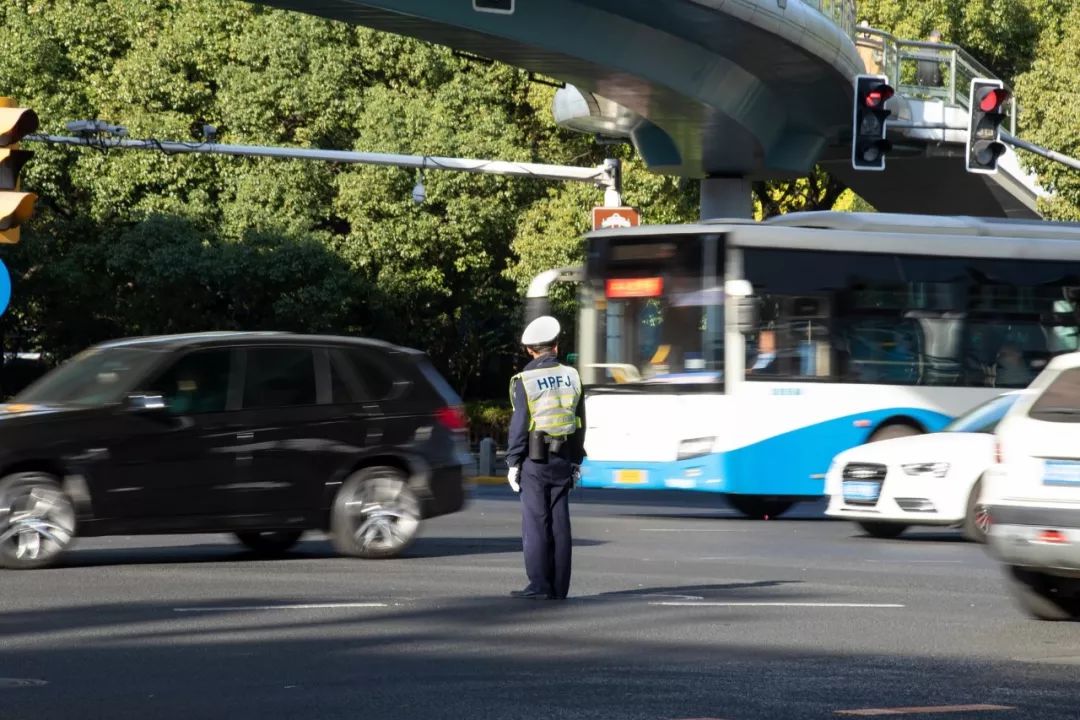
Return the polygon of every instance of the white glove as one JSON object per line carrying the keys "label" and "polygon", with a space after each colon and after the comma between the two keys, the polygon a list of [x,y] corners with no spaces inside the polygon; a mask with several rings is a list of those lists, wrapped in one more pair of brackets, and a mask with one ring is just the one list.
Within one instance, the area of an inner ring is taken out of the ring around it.
{"label": "white glove", "polygon": [[574,464],[572,472],[572,480],[571,487],[580,487],[581,477],[581,470],[580,465]]}
{"label": "white glove", "polygon": [[518,481],[518,476],[520,471],[519,467],[515,466],[508,469],[507,480],[512,490],[516,493],[520,493],[520,485]]}

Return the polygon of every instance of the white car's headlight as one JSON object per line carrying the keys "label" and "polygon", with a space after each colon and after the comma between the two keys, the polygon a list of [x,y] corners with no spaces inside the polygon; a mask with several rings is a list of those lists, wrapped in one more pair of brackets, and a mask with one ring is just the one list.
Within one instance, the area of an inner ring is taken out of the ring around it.
{"label": "white car's headlight", "polygon": [[707,437],[683,440],[679,443],[678,450],[678,460],[682,460],[704,455],[711,453],[716,441],[716,436],[712,437]]}
{"label": "white car's headlight", "polygon": [[925,477],[931,477],[941,478],[945,477],[949,469],[949,463],[941,462],[934,462],[930,463],[918,463],[901,465],[903,470],[908,476]]}

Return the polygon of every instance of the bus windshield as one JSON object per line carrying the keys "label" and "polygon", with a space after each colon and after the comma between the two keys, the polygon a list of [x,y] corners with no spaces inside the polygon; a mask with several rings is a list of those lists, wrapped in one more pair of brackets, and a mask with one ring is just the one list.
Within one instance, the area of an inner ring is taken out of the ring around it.
{"label": "bus windshield", "polygon": [[[670,236],[595,242],[590,254],[597,271],[590,276],[597,309],[597,362],[590,364],[601,384],[718,384],[721,380],[723,357],[723,327],[722,294],[717,273],[703,271],[705,256],[719,253],[718,239],[707,236]],[[715,259],[708,266],[718,268]]]}
{"label": "bus windshield", "polygon": [[724,379],[724,344],[723,269],[726,261],[739,263],[760,307],[758,326],[743,330],[747,380],[805,380],[873,384],[1024,388],[1054,355],[1079,349],[1080,262],[1016,260],[777,248],[726,248],[722,235],[595,236],[590,243],[587,275],[596,317],[595,351],[583,367],[592,368],[592,384],[631,384],[636,387],[691,383],[715,391]]}

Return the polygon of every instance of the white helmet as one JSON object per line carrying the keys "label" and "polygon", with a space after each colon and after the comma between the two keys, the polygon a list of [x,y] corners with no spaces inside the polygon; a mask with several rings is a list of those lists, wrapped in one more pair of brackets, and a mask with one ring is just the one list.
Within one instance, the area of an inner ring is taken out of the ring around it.
{"label": "white helmet", "polygon": [[521,340],[522,345],[529,346],[536,346],[551,345],[556,342],[561,330],[559,322],[552,316],[545,315],[537,318],[528,324],[523,333]]}

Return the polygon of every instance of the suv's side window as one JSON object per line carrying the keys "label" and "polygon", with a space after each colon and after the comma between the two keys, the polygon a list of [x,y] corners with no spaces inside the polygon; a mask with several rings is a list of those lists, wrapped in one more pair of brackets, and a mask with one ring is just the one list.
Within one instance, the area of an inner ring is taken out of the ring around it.
{"label": "suv's side window", "polygon": [[148,391],[161,395],[171,413],[179,415],[222,412],[226,410],[229,384],[232,351],[228,349],[214,349],[191,352],[183,356],[153,382]]}
{"label": "suv's side window", "polygon": [[382,363],[361,350],[339,348],[331,352],[331,381],[334,402],[360,402],[386,399],[391,395],[395,384],[395,379],[389,369],[383,367]]}
{"label": "suv's side window", "polygon": [[295,347],[276,347],[272,348],[255,348],[247,350],[243,397],[243,408],[250,409],[310,405],[316,404],[316,389],[314,357],[311,348]]}

